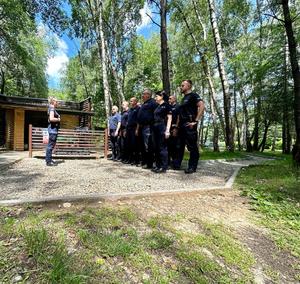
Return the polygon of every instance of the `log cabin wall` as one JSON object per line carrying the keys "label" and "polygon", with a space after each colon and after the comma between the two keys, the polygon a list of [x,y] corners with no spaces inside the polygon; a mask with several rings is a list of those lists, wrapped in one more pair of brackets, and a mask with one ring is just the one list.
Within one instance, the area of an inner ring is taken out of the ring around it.
{"label": "log cabin wall", "polygon": [[14,141],[13,145],[13,149],[23,151],[24,149],[24,133],[25,117],[25,113],[24,109],[15,109],[14,112],[14,137],[13,141]]}
{"label": "log cabin wall", "polygon": [[62,114],[61,115],[61,122],[60,127],[63,128],[69,129],[73,129],[77,127],[78,127],[79,123],[79,117],[78,115]]}
{"label": "log cabin wall", "polygon": [[10,150],[13,149],[13,145],[14,143],[13,139],[14,135],[14,110],[12,109],[7,109],[6,112],[6,127],[5,131],[6,145],[6,149]]}

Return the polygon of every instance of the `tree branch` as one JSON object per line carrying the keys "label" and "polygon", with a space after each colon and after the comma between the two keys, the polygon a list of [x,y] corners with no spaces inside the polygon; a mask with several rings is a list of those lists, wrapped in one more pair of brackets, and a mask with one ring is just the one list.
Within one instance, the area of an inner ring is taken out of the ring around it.
{"label": "tree branch", "polygon": [[151,14],[150,16],[147,12],[146,14],[151,20],[154,24],[161,28],[161,26],[156,22],[154,20],[151,16]]}
{"label": "tree branch", "polygon": [[285,23],[285,21],[279,18],[275,15],[273,14],[274,15],[270,14],[264,13],[265,16],[268,16],[273,18],[279,21],[280,22]]}

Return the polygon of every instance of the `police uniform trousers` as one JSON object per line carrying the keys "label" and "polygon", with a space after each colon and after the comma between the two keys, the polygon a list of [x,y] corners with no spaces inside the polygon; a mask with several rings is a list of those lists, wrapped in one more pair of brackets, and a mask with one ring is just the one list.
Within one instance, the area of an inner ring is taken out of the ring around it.
{"label": "police uniform trousers", "polygon": [[197,125],[195,125],[191,128],[185,125],[187,124],[185,123],[180,126],[179,131],[179,139],[180,149],[179,153],[178,160],[174,161],[174,166],[176,167],[180,167],[184,156],[185,146],[187,146],[187,148],[190,153],[190,157],[188,163],[188,168],[191,169],[196,170],[198,165],[199,157],[199,150],[197,142],[198,135],[197,132]]}
{"label": "police uniform trousers", "polygon": [[123,161],[130,159],[129,158],[128,150],[129,152],[128,145],[128,139],[126,129],[121,129],[120,132],[119,139],[118,143],[119,141],[120,157]]}
{"label": "police uniform trousers", "polygon": [[154,123],[153,128],[153,140],[154,152],[156,167],[159,168],[166,170],[168,169],[168,154],[167,143],[167,139],[165,139],[165,135],[166,127],[164,122],[160,122],[158,123]]}
{"label": "police uniform trousers", "polygon": [[142,125],[141,130],[142,146],[141,148],[142,164],[146,165],[148,168],[152,168],[153,164],[153,150],[152,131],[152,126],[150,125]]}
{"label": "police uniform trousers", "polygon": [[167,140],[168,150],[168,162],[170,166],[176,168],[176,161],[178,161],[178,155],[180,151],[179,134],[178,132],[176,136],[174,136],[174,131],[173,133],[174,128],[171,128],[170,132],[170,136]]}
{"label": "police uniform trousers", "polygon": [[139,137],[136,134],[136,127],[128,127],[126,130],[126,134],[128,146],[128,159],[130,162],[135,164],[139,164],[140,160],[140,149],[138,141]]}

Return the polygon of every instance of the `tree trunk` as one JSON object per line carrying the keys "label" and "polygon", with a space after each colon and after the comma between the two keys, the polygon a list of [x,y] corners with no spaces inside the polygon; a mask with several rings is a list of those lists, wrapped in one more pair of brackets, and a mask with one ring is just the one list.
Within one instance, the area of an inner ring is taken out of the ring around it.
{"label": "tree trunk", "polygon": [[229,86],[225,69],[224,64],[224,57],[221,40],[219,33],[216,17],[215,8],[215,4],[214,0],[208,0],[209,9],[210,13],[210,18],[213,34],[215,45],[218,64],[218,68],[222,85],[223,95],[224,107],[225,129],[225,143],[228,151],[234,152],[234,145],[233,140],[232,129],[230,119],[231,100],[229,90]]}
{"label": "tree trunk", "polygon": [[5,88],[5,74],[3,70],[1,68],[1,81],[0,94],[4,94]]}
{"label": "tree trunk", "polygon": [[282,4],[285,23],[285,28],[288,40],[290,59],[292,69],[292,73],[294,84],[294,114],[296,133],[296,140],[295,144],[293,148],[293,158],[297,165],[300,166],[300,71],[298,62],[297,57],[297,44],[294,35],[292,24],[292,20],[290,15],[289,6],[288,0],[282,0]]}
{"label": "tree trunk", "polygon": [[284,53],[284,71],[283,69],[284,75],[284,89],[282,99],[283,110],[282,117],[282,153],[285,154],[290,154],[291,145],[289,129],[290,128],[289,123],[290,119],[289,115],[288,100],[287,101],[288,93],[288,62],[289,58],[288,45],[286,41],[284,48],[285,52]]}
{"label": "tree trunk", "polygon": [[[262,79],[260,75],[259,76],[258,80],[257,97],[255,111],[253,137],[254,137],[253,144],[253,150],[258,152],[259,148],[259,130],[261,115],[261,105],[262,85]],[[260,0],[256,0],[257,10],[258,15],[260,24],[259,29],[259,64],[263,63],[262,62],[263,42],[263,32],[262,34],[263,25],[261,9],[261,5]]]}
{"label": "tree trunk", "polygon": [[160,0],[160,14],[161,22],[160,27],[161,47],[161,52],[162,70],[163,84],[163,88],[167,95],[170,95],[170,85],[169,68],[168,60],[169,58],[168,53],[168,49],[167,28],[167,0]]}
{"label": "tree trunk", "polygon": [[273,151],[274,153],[276,146],[276,142],[278,133],[277,124],[275,126],[273,138],[272,146],[271,151]]}
{"label": "tree trunk", "polygon": [[240,152],[242,150],[240,138],[240,129],[237,113],[237,103],[236,86],[236,73],[234,69],[234,114],[236,126],[237,132],[237,134],[238,148]]}
{"label": "tree trunk", "polygon": [[265,120],[264,125],[265,123],[264,135],[263,133],[263,138],[258,148],[258,151],[259,149],[262,153],[264,151],[266,143],[267,138],[267,134],[271,123],[270,121]]}
{"label": "tree trunk", "polygon": [[246,151],[248,152],[252,152],[253,150],[251,142],[251,138],[249,128],[249,116],[247,106],[246,98],[244,94],[244,92],[241,88],[240,93],[240,94],[242,102],[244,116],[245,124],[246,142]]}
{"label": "tree trunk", "polygon": [[[121,108],[122,104],[125,100],[125,98],[122,85],[121,80],[118,74],[116,66],[113,63],[112,55],[111,54],[108,47],[106,43],[107,56],[111,70],[115,80],[117,86],[117,90],[118,94],[117,93],[118,98],[119,108]],[[114,45],[115,53],[117,52],[117,48],[115,42]],[[118,56],[116,56],[116,60],[118,63]]]}
{"label": "tree trunk", "polygon": [[105,42],[103,27],[102,11],[103,7],[102,5],[102,1],[96,0],[87,0],[87,2],[91,15],[92,15],[93,23],[96,35],[98,51],[99,60],[102,67],[102,76],[104,92],[104,102],[105,106],[106,118],[108,119],[110,115],[110,111],[112,103],[112,100],[109,87],[107,69],[107,60]]}
{"label": "tree trunk", "polygon": [[214,152],[219,152],[219,147],[218,143],[219,137],[219,130],[218,123],[217,123],[215,111],[212,97],[210,97],[210,105],[213,124],[213,146]]}

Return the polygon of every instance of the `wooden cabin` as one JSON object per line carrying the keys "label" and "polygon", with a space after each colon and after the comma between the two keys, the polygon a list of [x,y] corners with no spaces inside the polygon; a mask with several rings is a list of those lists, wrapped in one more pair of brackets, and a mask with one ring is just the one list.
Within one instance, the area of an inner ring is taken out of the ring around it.
{"label": "wooden cabin", "polygon": [[[28,150],[28,140],[29,126],[30,124],[35,127],[41,127],[48,128],[48,118],[47,114],[48,104],[48,99],[40,98],[16,97],[0,95],[0,148],[10,150]],[[59,105],[57,109],[58,112],[61,116],[61,128],[74,129],[80,127],[85,127],[89,129],[92,127],[91,118],[94,114],[92,110],[91,99],[89,98],[81,102],[73,102],[59,101]]]}

